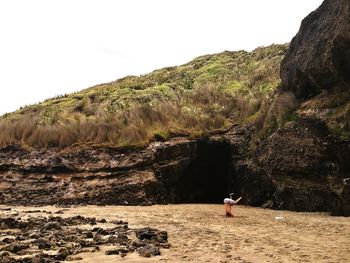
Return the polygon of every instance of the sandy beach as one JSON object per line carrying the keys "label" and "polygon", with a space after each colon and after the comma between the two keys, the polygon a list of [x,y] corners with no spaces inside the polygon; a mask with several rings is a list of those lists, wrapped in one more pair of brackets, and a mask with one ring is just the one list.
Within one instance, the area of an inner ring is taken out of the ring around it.
{"label": "sandy beach", "polygon": [[[83,259],[70,262],[335,262],[349,262],[350,254],[350,218],[340,217],[333,217],[323,213],[303,213],[238,206],[234,208],[235,218],[228,218],[224,216],[222,205],[194,204],[183,204],[179,205],[129,206],[83,206],[66,208],[62,217],[79,215],[106,219],[107,221],[118,220],[129,221],[129,228],[152,227],[167,231],[171,245],[171,249],[161,249],[161,255],[149,258],[140,257],[137,253],[128,254],[124,259],[118,255],[105,255],[104,251],[109,248],[103,246],[99,252],[77,254]],[[17,213],[21,216],[28,215],[25,211],[36,210],[55,212],[63,208],[48,206],[44,207],[14,207],[9,211],[1,211],[2,217]],[[40,212],[30,214],[30,216],[48,216],[48,214]],[[2,209],[8,206],[0,206]]]}

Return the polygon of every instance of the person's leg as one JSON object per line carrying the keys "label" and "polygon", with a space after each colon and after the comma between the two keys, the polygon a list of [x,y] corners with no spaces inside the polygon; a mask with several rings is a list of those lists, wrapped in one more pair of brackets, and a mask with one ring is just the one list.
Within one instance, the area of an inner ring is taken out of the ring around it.
{"label": "person's leg", "polygon": [[232,213],[231,212],[227,212],[226,215],[228,217],[234,217]]}
{"label": "person's leg", "polygon": [[231,205],[230,216],[230,217],[234,217],[232,206]]}
{"label": "person's leg", "polygon": [[229,217],[233,217],[233,215],[231,211],[231,205],[229,204],[224,204],[224,208],[226,216]]}

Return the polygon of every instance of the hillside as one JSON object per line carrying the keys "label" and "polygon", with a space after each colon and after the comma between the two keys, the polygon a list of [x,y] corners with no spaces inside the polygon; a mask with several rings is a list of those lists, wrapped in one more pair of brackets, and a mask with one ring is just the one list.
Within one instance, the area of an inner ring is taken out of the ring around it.
{"label": "hillside", "polygon": [[280,82],[279,73],[280,62],[287,50],[287,45],[273,45],[268,47],[258,48],[251,52],[242,51],[232,52],[227,51],[218,54],[201,56],[186,64],[180,66],[164,68],[142,76],[129,76],[113,82],[99,85],[71,94],[56,97],[37,104],[24,107],[15,112],[3,115],[0,120],[0,147],[17,144],[27,147],[64,147],[70,145],[112,146],[116,147],[145,145],[153,140],[165,140],[177,135],[184,135],[192,137],[197,137],[212,131],[216,131],[228,128],[235,123],[244,123],[256,120],[261,112],[265,109]]}

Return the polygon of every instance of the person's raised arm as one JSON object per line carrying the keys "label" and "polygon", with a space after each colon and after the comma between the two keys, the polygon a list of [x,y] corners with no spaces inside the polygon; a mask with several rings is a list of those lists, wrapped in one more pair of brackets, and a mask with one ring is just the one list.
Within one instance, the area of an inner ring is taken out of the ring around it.
{"label": "person's raised arm", "polygon": [[238,199],[234,201],[234,204],[240,203],[239,202],[242,198],[243,197],[239,197]]}

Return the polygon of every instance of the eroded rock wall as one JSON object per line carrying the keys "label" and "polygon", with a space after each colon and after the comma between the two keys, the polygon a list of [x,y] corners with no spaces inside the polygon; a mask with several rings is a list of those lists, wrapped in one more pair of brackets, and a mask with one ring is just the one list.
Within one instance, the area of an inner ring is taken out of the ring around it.
{"label": "eroded rock wall", "polygon": [[256,153],[256,162],[257,166],[262,168],[265,172],[272,180],[274,187],[273,195],[271,199],[273,208],[303,211],[330,211],[336,214],[349,214],[348,208],[349,202],[346,196],[348,186],[345,179],[350,177],[350,164],[349,160],[350,152],[350,145],[348,141],[334,139],[331,135],[325,123],[320,120],[305,118],[301,118],[295,122],[290,122],[280,128],[264,142]]}
{"label": "eroded rock wall", "polygon": [[[56,149],[42,150],[27,150],[17,147],[9,147],[0,151],[0,203],[31,205],[56,204],[142,204],[163,203],[167,202],[167,195],[161,181],[156,176],[157,172],[166,164],[175,171],[176,167],[182,167],[196,155],[196,142],[185,139],[179,139],[175,142],[161,143],[155,143],[144,149],[137,149],[125,151],[116,149],[68,149],[60,151]],[[182,174],[177,172],[174,174]]]}

